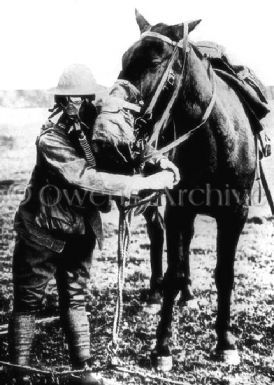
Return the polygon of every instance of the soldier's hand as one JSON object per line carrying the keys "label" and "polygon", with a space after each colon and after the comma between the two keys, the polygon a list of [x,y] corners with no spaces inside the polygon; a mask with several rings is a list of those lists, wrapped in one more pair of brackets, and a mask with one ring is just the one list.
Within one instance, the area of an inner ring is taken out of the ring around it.
{"label": "soldier's hand", "polygon": [[165,170],[169,170],[173,172],[174,174],[174,185],[178,184],[180,180],[180,175],[179,170],[176,165],[167,158],[165,157],[164,157],[160,159],[159,164],[161,168],[161,169]]}
{"label": "soldier's hand", "polygon": [[174,172],[172,171],[165,170],[160,172],[159,172],[149,176],[145,177],[143,181],[144,183],[140,185],[140,190],[152,190],[156,191],[168,189],[172,189],[174,187],[175,183]]}

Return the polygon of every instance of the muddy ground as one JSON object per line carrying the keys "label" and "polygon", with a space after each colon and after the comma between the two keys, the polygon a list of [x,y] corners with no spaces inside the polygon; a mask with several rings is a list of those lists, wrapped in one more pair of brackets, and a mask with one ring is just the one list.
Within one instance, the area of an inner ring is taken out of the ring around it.
{"label": "muddy ground", "polygon": [[[235,288],[232,303],[232,329],[238,340],[241,364],[235,367],[222,364],[211,359],[211,352],[216,342],[214,327],[216,311],[216,290],[214,282],[216,224],[212,219],[205,217],[198,217],[195,225],[195,234],[191,248],[191,268],[195,297],[195,301],[188,307],[176,306],[174,315],[172,345],[174,360],[174,369],[169,373],[164,375],[155,372],[150,365],[150,351],[154,344],[155,331],[159,316],[147,313],[140,301],[140,291],[148,287],[150,274],[149,259],[149,242],[142,217],[136,218],[132,226],[132,238],[127,266],[124,299],[125,304],[119,353],[125,368],[134,368],[142,371],[145,377],[105,370],[104,376],[115,378],[124,384],[165,384],[159,379],[153,380],[147,376],[152,374],[185,384],[270,384],[274,365],[274,311],[274,264],[273,260],[274,248],[274,221],[263,197],[263,203],[258,205],[255,192],[254,204],[240,240],[235,267]],[[0,325],[5,324],[12,309],[12,292],[11,271],[12,255],[14,244],[14,233],[12,229],[12,220],[35,159],[34,142],[40,126],[47,115],[46,110],[37,109],[3,110],[1,111],[0,128],[0,144],[1,158],[0,183]],[[92,277],[87,307],[90,313],[91,341],[95,370],[105,369],[106,359],[106,347],[111,338],[114,307],[116,299],[116,287],[117,231],[118,215],[115,210],[103,216],[105,236],[104,248],[102,252],[96,249],[93,260]],[[37,327],[32,363],[36,367],[68,367],[68,356],[67,351],[58,320],[50,324]],[[54,282],[50,282],[42,304],[40,317],[58,315],[58,305]],[[7,336],[0,333],[0,360],[7,360]],[[42,376],[33,376],[31,381],[35,384],[52,381]],[[274,181],[273,157],[268,162],[268,172]],[[7,375],[0,370],[0,384],[7,384]]]}

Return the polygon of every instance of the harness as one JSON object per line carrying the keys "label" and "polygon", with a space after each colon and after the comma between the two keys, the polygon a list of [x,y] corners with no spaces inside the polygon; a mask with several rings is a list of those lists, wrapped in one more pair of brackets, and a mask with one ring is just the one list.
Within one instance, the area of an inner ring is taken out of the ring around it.
{"label": "harness", "polygon": [[[188,42],[188,26],[187,22],[184,26],[184,37],[178,42],[176,42],[167,37],[156,32],[148,31],[142,34],[141,39],[149,37],[162,40],[164,42],[174,47],[174,49],[166,68],[151,100],[149,104],[145,109],[142,115],[136,119],[136,125],[143,126],[148,124],[148,122],[152,120],[154,111],[157,103],[166,85],[173,88],[172,94],[164,110],[160,119],[155,124],[151,136],[145,145],[146,149],[142,158],[143,162],[156,155],[160,155],[166,153],[182,144],[197,132],[207,121],[213,109],[216,99],[216,87],[215,76],[212,68],[210,65],[210,79],[213,86],[211,100],[203,115],[199,124],[167,145],[158,150],[158,141],[160,133],[165,129],[170,119],[171,113],[179,94],[183,87],[187,69],[188,57],[190,49]],[[176,79],[173,68],[175,61],[179,54],[181,49],[183,57],[182,69],[177,80]]]}

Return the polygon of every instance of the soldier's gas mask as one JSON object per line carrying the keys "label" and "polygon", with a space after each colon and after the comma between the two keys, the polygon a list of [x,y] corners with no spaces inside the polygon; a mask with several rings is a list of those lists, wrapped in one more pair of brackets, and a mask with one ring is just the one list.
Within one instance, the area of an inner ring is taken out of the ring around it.
{"label": "soldier's gas mask", "polygon": [[96,98],[93,96],[83,96],[79,97],[71,96],[55,96],[55,104],[64,114],[72,123],[81,123],[90,128],[92,128],[97,115],[96,109],[92,101]]}
{"label": "soldier's gas mask", "polygon": [[64,112],[70,117],[74,119],[80,119],[79,113],[82,106],[83,100],[85,98],[79,97],[67,97],[67,103],[65,107],[64,105]]}

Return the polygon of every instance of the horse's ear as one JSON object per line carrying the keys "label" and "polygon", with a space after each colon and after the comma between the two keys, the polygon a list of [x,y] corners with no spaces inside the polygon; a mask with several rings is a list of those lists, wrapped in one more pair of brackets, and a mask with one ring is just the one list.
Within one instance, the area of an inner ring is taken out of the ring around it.
{"label": "horse's ear", "polygon": [[198,24],[203,20],[199,19],[197,20],[195,20],[188,23],[189,33],[195,29]]}
{"label": "horse's ear", "polygon": [[[173,25],[174,31],[178,39],[179,40],[183,38],[184,36],[184,24],[186,23],[182,23],[174,26]],[[197,20],[188,22],[188,31],[189,33],[194,30],[197,25],[201,22],[201,19]]]}
{"label": "horse's ear", "polygon": [[136,8],[135,10],[135,14],[137,23],[139,27],[141,33],[143,33],[151,28],[151,26],[147,21],[139,12]]}

